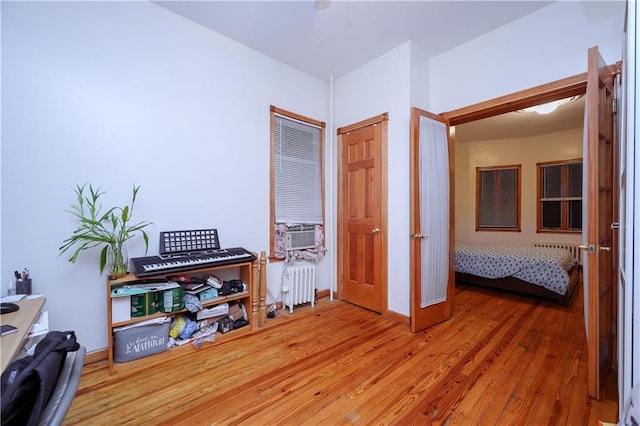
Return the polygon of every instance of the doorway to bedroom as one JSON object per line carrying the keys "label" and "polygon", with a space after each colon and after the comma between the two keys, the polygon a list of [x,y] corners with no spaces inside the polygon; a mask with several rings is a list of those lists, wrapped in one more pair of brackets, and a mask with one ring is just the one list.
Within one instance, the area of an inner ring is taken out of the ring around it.
{"label": "doorway to bedroom", "polygon": [[[568,78],[443,114],[452,127],[516,111],[555,100],[573,98],[587,94],[587,108],[582,117],[588,117],[588,126],[583,126],[584,131],[572,130],[579,136],[584,133],[585,160],[583,177],[585,205],[583,210],[584,232],[578,241],[584,252],[585,274],[587,271],[590,279],[585,279],[585,317],[586,331],[589,337],[589,395],[597,399],[606,377],[602,372],[609,372],[616,358],[616,345],[612,327],[615,323],[617,304],[615,281],[617,274],[617,238],[611,236],[617,213],[618,177],[618,140],[613,97],[620,64],[609,66],[600,57],[597,47],[588,50],[589,68],[587,73]],[[461,171],[461,177],[456,173],[456,212],[473,211],[472,215],[463,216],[456,214],[456,240],[460,240],[462,235],[477,237],[481,233],[491,235],[485,241],[504,244],[506,232],[492,234],[487,230],[480,230],[482,202],[478,200],[482,183],[478,173],[483,168],[473,162],[500,162],[524,151],[523,161],[530,161],[530,157],[549,150],[540,142],[528,147],[525,142],[515,153],[510,147],[479,151],[457,142],[455,160]],[[534,185],[517,185],[521,193],[535,191],[534,208],[521,207],[518,199],[517,225],[512,231],[516,241],[523,235],[520,227],[523,210],[535,211],[535,227],[529,226],[536,234],[544,234],[541,225],[542,199],[540,163],[536,162]],[[567,146],[578,150],[581,144],[564,143],[556,138],[552,145],[561,149],[553,154],[560,155]],[[460,185],[466,171],[467,181],[475,181],[472,187]],[[527,223],[533,223],[532,215]],[[469,227],[472,219],[474,227]]]}
{"label": "doorway to bedroom", "polygon": [[[582,234],[583,205],[582,190],[586,175],[586,166],[583,162],[584,154],[586,73],[539,86],[444,114],[451,122],[455,143],[455,241],[472,251],[482,244],[500,245],[502,250],[516,245],[518,250],[537,247],[568,248],[570,254],[557,259],[559,272],[565,269],[569,272],[569,280],[565,282],[555,278],[547,280],[556,286],[529,284],[529,280],[514,280],[520,291],[534,295],[545,295],[565,301],[564,294],[573,294],[581,267],[570,270],[569,262],[582,264],[583,251],[579,249],[583,239]],[[509,288],[512,284],[495,283],[497,288]],[[473,272],[465,270],[463,276],[475,278]],[[547,108],[555,102],[554,108]],[[488,250],[497,249],[491,245]]]}
{"label": "doorway to bedroom", "polygon": [[[542,114],[532,111],[519,110],[455,126],[455,205],[455,227],[456,241],[491,243],[510,245],[542,243],[576,248],[581,242],[583,145],[585,96],[579,96],[559,106],[552,113]],[[519,174],[520,185],[515,185],[514,174]],[[538,184],[543,179],[543,172],[545,185]],[[577,258],[581,252],[574,250]]]}

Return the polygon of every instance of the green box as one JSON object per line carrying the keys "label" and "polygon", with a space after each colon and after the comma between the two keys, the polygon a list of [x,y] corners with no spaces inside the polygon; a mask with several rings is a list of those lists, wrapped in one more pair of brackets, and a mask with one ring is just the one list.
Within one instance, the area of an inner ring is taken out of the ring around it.
{"label": "green box", "polygon": [[166,313],[175,312],[181,311],[184,307],[184,295],[182,287],[177,287],[170,289],[154,292],[154,298],[156,302],[155,306],[157,306],[157,311]]}
{"label": "green box", "polygon": [[154,297],[151,297],[151,293],[144,293],[142,294],[137,294],[131,295],[131,317],[142,317],[153,314],[158,312],[157,305]]}

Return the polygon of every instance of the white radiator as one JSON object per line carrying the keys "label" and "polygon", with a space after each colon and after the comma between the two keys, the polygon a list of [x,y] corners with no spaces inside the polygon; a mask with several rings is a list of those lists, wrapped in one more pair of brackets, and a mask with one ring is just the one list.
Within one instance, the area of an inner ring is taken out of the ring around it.
{"label": "white radiator", "polygon": [[288,276],[288,286],[283,287],[283,310],[288,306],[291,314],[294,306],[309,302],[313,308],[315,301],[315,278],[316,268],[314,264],[288,267],[286,272]]}
{"label": "white radiator", "polygon": [[578,244],[562,242],[535,242],[532,244],[536,247],[562,248],[571,252],[578,264],[582,265],[582,252],[578,245]]}

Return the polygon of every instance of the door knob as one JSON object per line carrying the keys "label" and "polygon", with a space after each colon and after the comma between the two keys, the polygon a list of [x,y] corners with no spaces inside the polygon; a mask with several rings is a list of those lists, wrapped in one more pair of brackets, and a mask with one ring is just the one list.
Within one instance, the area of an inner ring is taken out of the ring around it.
{"label": "door knob", "polygon": [[416,239],[421,239],[428,238],[428,236],[420,233],[413,233],[415,234],[411,234],[411,238]]}
{"label": "door knob", "polygon": [[593,244],[580,244],[578,247],[583,250],[587,250],[589,254],[595,253],[595,245]]}
{"label": "door knob", "polygon": [[607,246],[599,246],[599,250],[602,251],[611,251],[611,247]]}
{"label": "door knob", "polygon": [[380,229],[376,227],[375,227],[370,231],[375,234],[375,233],[379,233],[380,231]]}

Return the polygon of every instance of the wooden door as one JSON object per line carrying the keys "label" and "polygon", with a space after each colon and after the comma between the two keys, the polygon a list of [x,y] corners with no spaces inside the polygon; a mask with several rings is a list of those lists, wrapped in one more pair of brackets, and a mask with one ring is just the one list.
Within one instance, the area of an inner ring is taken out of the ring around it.
{"label": "wooden door", "polygon": [[613,365],[615,342],[613,332],[614,317],[615,275],[614,264],[617,264],[617,249],[614,245],[612,228],[614,207],[614,192],[618,190],[615,182],[613,165],[615,148],[613,111],[612,106],[614,95],[614,78],[610,68],[605,64],[596,47],[588,50],[587,97],[587,203],[586,246],[588,250],[585,286],[588,297],[587,327],[588,341],[588,390],[591,397],[599,399],[600,391]]}
{"label": "wooden door", "polygon": [[339,283],[344,300],[380,313],[387,312],[387,260],[386,225],[387,195],[386,172],[383,168],[386,163],[386,140],[388,116],[384,114],[337,130],[341,157],[340,163],[339,234],[338,267],[340,272]]}
{"label": "wooden door", "polygon": [[[422,305],[422,285],[423,275],[431,273],[422,263],[422,250],[426,249],[426,245],[435,243],[425,230],[421,229],[421,214],[420,191],[421,185],[427,184],[425,176],[421,176],[420,167],[420,118],[424,117],[444,123],[446,136],[449,132],[448,122],[443,117],[412,107],[411,120],[411,164],[410,168],[411,182],[411,271],[411,327],[414,332],[443,321],[450,317],[453,312],[454,304],[455,277],[454,270],[454,241],[455,237],[454,228],[454,205],[453,140],[448,139],[449,193],[449,246],[448,255],[449,259],[448,278],[446,285],[446,300],[427,306]],[[433,143],[428,139],[425,143]]]}

